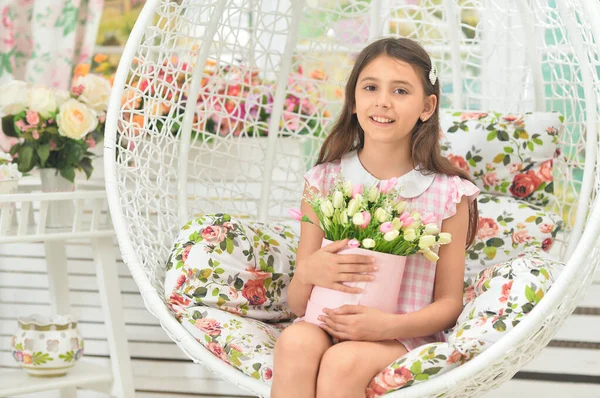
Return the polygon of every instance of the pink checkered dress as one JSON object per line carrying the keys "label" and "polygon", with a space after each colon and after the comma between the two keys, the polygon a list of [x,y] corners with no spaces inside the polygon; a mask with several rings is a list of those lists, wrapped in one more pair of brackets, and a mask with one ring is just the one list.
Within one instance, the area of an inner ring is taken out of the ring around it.
{"label": "pink checkered dress", "polygon": [[[457,176],[450,176],[439,174],[424,175],[416,169],[398,178],[398,183],[401,187],[403,196],[411,208],[420,212],[431,212],[437,215],[437,224],[440,229],[443,220],[452,216],[456,213],[456,204],[461,201],[462,196],[466,195],[471,202],[477,197],[479,190],[475,185]],[[433,299],[435,276],[437,263],[428,261],[420,253],[407,258],[405,271],[397,306],[397,313],[408,313],[420,310],[432,303]],[[355,150],[343,156],[341,160],[315,166],[305,174],[306,181],[321,192],[326,193],[332,188],[335,177],[341,172],[346,180],[352,181],[354,185],[359,183],[368,188],[380,182],[362,166]],[[411,350],[425,344],[441,341],[445,341],[445,334],[441,331],[430,336],[411,338],[397,338],[407,349]]]}

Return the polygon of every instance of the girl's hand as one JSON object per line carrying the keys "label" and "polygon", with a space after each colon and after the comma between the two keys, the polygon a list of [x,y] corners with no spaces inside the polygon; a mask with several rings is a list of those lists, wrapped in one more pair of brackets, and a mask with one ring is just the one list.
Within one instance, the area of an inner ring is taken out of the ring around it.
{"label": "girl's hand", "polygon": [[320,326],[328,333],[334,337],[342,341],[348,340],[355,341],[380,341],[394,338],[386,334],[386,329],[388,329],[391,323],[391,318],[394,314],[385,313],[379,310],[359,305],[345,305],[336,309],[324,309],[323,311],[327,316],[320,315],[318,319],[325,324]]}
{"label": "girl's hand", "polygon": [[346,246],[348,239],[343,240],[336,241],[318,250],[305,259],[304,264],[297,268],[296,275],[303,284],[309,284],[349,293],[360,293],[363,289],[347,286],[342,282],[373,281],[375,277],[367,273],[375,271],[379,268],[374,263],[374,258],[370,256],[351,254],[336,254]]}

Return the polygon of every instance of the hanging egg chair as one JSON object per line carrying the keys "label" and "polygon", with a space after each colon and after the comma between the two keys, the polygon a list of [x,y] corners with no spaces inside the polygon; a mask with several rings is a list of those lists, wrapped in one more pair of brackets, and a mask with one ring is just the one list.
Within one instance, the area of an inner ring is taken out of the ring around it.
{"label": "hanging egg chair", "polygon": [[165,267],[178,231],[192,216],[223,212],[239,219],[267,223],[287,220],[287,209],[299,206],[305,171],[312,166],[329,125],[341,107],[344,79],[348,75],[355,55],[372,40],[383,36],[406,37],[419,41],[429,52],[438,69],[442,90],[441,106],[445,109],[478,112],[492,109],[507,113],[560,112],[564,127],[558,138],[550,199],[542,204],[562,218],[563,228],[557,235],[553,251],[567,266],[544,297],[520,323],[488,349],[458,367],[425,382],[393,392],[393,397],[475,397],[511,378],[526,363],[539,354],[583,296],[600,259],[600,203],[594,200],[600,186],[597,155],[600,45],[600,7],[596,0],[330,0],[326,1],[198,0],[147,0],[132,32],[120,61],[109,106],[105,139],[106,186],[111,213],[122,254],[138,286],[148,310],[158,318],[163,328],[188,356],[237,386],[260,396],[269,396],[269,385],[218,358],[184,328],[166,303],[164,288]]}

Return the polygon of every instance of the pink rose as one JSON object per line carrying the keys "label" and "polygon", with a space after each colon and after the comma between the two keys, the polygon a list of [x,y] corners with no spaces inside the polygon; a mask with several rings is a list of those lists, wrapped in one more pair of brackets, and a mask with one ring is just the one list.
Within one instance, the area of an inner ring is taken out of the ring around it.
{"label": "pink rose", "polygon": [[40,136],[38,131],[36,130],[35,129],[32,133],[32,138],[35,140],[39,139]]}
{"label": "pink rose", "polygon": [[462,170],[468,173],[470,172],[470,169],[468,164],[464,158],[463,157],[451,154],[448,154],[447,157],[450,162],[457,167]]}
{"label": "pink rose", "polygon": [[26,113],[26,117],[27,123],[33,126],[37,126],[39,124],[40,118],[39,120],[39,115],[38,113],[34,111],[28,110]]}
{"label": "pink rose", "polygon": [[465,304],[470,302],[476,297],[475,290],[473,285],[471,285],[465,290],[464,294],[464,298]]}
{"label": "pink rose", "polygon": [[258,280],[253,280],[247,281],[243,288],[242,292],[242,296],[247,299],[250,305],[263,305],[266,301],[266,290],[264,286],[264,282],[263,278]]}
{"label": "pink rose", "polygon": [[483,179],[484,185],[492,187],[498,184],[500,181],[498,177],[496,172],[488,172],[483,175]]}
{"label": "pink rose", "polygon": [[96,141],[90,136],[84,141],[88,144],[89,148],[94,149],[96,145]]}
{"label": "pink rose", "polygon": [[532,240],[532,238],[528,233],[527,229],[522,229],[518,231],[512,233],[512,239],[513,243],[520,244],[528,242]]}
{"label": "pink rose", "polygon": [[357,248],[361,245],[360,244],[357,239],[352,239],[348,241],[347,246],[351,248]]}
{"label": "pink rose", "polygon": [[270,380],[272,377],[273,373],[271,368],[268,367],[261,369],[263,381],[264,380]]}
{"label": "pink rose", "polygon": [[238,297],[238,292],[234,289],[230,287],[228,293],[228,297],[232,300],[237,299]]}
{"label": "pink rose", "polygon": [[538,174],[538,177],[544,182],[552,182],[553,180],[553,162],[552,160],[548,160],[541,164]]}
{"label": "pink rose", "polygon": [[174,289],[178,289],[184,284],[187,279],[186,274],[181,274],[178,278],[175,285]]}
{"label": "pink rose", "polygon": [[195,326],[203,332],[210,336],[217,336],[221,334],[221,325],[216,319],[210,319],[202,318],[195,321]]}
{"label": "pink rose", "polygon": [[234,228],[234,226],[232,222],[224,222],[223,225],[224,229],[225,228],[229,231],[233,230]]}
{"label": "pink rose", "polygon": [[515,122],[513,121],[517,120],[517,117],[512,115],[508,115],[503,117],[504,120],[510,123],[511,122]]}
{"label": "pink rose", "polygon": [[513,174],[514,174],[522,170],[522,164],[514,163],[513,163],[508,166],[508,168],[510,173]]}
{"label": "pink rose", "polygon": [[513,284],[513,280],[511,280],[511,281],[503,285],[502,288],[501,296],[499,299],[500,302],[503,303],[507,302]]}
{"label": "pink rose", "polygon": [[542,250],[547,251],[549,251],[552,246],[553,242],[553,239],[549,238],[546,238],[542,243]]}
{"label": "pink rose", "polygon": [[489,114],[487,113],[473,112],[463,112],[461,115],[461,119],[462,121],[469,120],[480,119],[485,117]]}
{"label": "pink rose", "polygon": [[360,226],[362,229],[366,229],[369,224],[371,221],[371,215],[369,212],[365,211],[361,213],[362,214],[364,221]]}
{"label": "pink rose", "polygon": [[259,280],[263,280],[272,277],[272,273],[259,270],[252,267],[248,267],[244,270],[251,273],[251,275],[252,279]]}
{"label": "pink rose", "polygon": [[460,361],[460,360],[465,356],[457,350],[454,350],[452,354],[448,357],[447,362],[449,364],[453,364]]}
{"label": "pink rose", "polygon": [[521,198],[525,198],[529,196],[541,185],[542,181],[538,177],[536,173],[532,170],[529,170],[525,173],[517,174],[514,178],[509,190],[514,197]]}
{"label": "pink rose", "polygon": [[491,218],[479,217],[477,236],[480,239],[485,239],[493,237],[497,235],[499,230],[497,223]]}
{"label": "pink rose", "polygon": [[207,347],[214,355],[228,363],[230,363],[228,359],[227,355],[222,346],[214,342],[209,342],[211,343],[208,343]]}
{"label": "pink rose", "polygon": [[545,233],[552,233],[554,229],[554,224],[543,223],[539,225],[540,232]]}
{"label": "pink rose", "polygon": [[185,261],[186,262],[192,247],[194,246],[192,245],[187,245],[182,252],[182,261],[185,265]]}
{"label": "pink rose", "polygon": [[191,301],[188,297],[177,293],[172,293],[169,299],[168,304],[175,314],[179,314],[185,310],[189,305]]}
{"label": "pink rose", "polygon": [[409,381],[413,380],[413,374],[405,367],[403,366],[395,370],[387,367],[383,370],[372,380],[367,389],[367,397],[373,397],[378,395],[382,395],[391,390],[393,390],[405,385]]}
{"label": "pink rose", "polygon": [[219,243],[225,240],[226,234],[226,230],[219,226],[208,226],[204,228],[201,234],[202,238],[211,243]]}

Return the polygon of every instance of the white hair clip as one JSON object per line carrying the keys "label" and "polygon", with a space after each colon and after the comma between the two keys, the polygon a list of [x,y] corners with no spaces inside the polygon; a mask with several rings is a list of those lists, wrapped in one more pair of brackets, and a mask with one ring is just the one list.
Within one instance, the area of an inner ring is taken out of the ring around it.
{"label": "white hair clip", "polygon": [[431,65],[431,69],[429,73],[429,79],[432,85],[435,85],[438,76],[437,73],[437,69],[435,65],[432,60]]}

